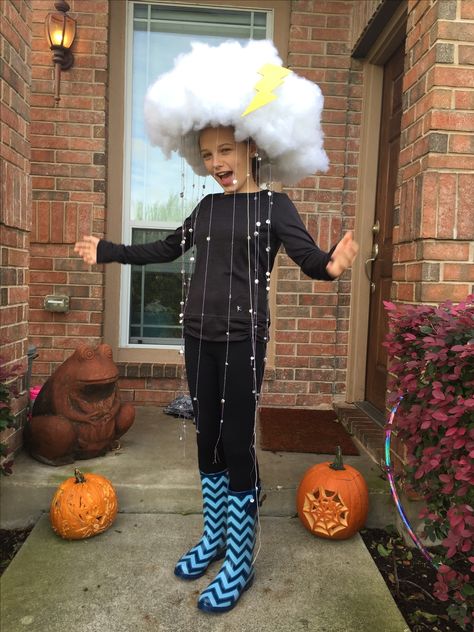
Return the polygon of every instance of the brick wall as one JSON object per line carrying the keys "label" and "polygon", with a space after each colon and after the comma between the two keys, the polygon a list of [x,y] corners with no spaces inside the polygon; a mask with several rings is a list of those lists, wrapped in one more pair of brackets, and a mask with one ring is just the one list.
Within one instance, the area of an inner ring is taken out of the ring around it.
{"label": "brick wall", "polygon": [[[30,156],[29,140],[30,124],[30,113],[29,100],[31,73],[31,4],[29,0],[4,0],[0,5],[0,82],[1,132],[0,155],[0,248],[1,274],[0,307],[0,338],[1,342],[0,361],[2,379],[10,374],[14,366],[19,376],[12,384],[20,394],[11,400],[12,411],[15,415],[15,426],[0,433],[0,440],[8,445],[9,452],[15,452],[21,444],[21,429],[25,420],[28,401],[24,376],[27,368],[28,332],[28,296],[29,236],[31,225]],[[9,461],[9,453],[4,459]]]}
{"label": "brick wall", "polygon": [[[359,62],[350,59],[350,45],[353,3],[315,0],[300,0],[292,3],[288,64],[291,69],[320,85],[325,98],[323,124],[325,143],[331,166],[327,173],[306,179],[287,192],[295,203],[306,225],[320,247],[327,250],[340,239],[344,232],[354,227],[355,200],[360,116],[361,81]],[[276,342],[275,379],[265,382],[263,404],[290,407],[329,408],[336,399],[344,399],[351,275],[348,271],[337,284],[309,280],[284,253],[278,256],[277,310],[273,316]]]}
{"label": "brick wall", "polygon": [[[97,343],[101,341],[104,305],[103,294],[103,271],[86,267],[73,252],[73,243],[84,234],[104,233],[105,213],[106,146],[108,13],[108,0],[70,0],[70,15],[77,20],[76,38],[72,48],[75,61],[71,69],[61,74],[61,99],[57,108],[54,104],[54,71],[50,52],[44,34],[44,21],[47,13],[54,11],[54,3],[49,0],[33,0],[33,68],[31,98],[31,155],[33,226],[31,241],[30,302],[30,341],[38,347],[39,355],[33,366],[35,380],[42,382],[63,361],[68,357],[80,342]],[[69,313],[54,313],[44,310],[43,303],[46,295],[67,295],[70,299]]]}
{"label": "brick wall", "polygon": [[437,303],[448,299],[460,301],[473,291],[474,275],[474,215],[472,203],[474,192],[474,0],[410,0],[407,33],[406,58],[400,163],[401,188],[399,221],[394,233],[394,273],[393,296],[396,301],[415,303]]}
{"label": "brick wall", "polygon": [[[34,364],[35,377],[41,382],[68,356],[80,341],[101,341],[104,307],[102,269],[89,269],[73,255],[73,242],[85,233],[104,234],[106,217],[106,165],[108,1],[71,0],[71,14],[78,22],[74,67],[61,75],[61,105],[54,107],[53,67],[43,31],[44,16],[52,9],[50,0],[33,0],[33,74],[31,104],[31,127],[34,222],[31,247],[30,338],[41,354]],[[472,257],[473,217],[468,205],[472,195],[472,75],[473,2],[469,0],[409,0],[409,12],[400,183],[397,198],[400,208],[394,236],[395,252],[393,299],[401,301],[435,301],[445,298],[461,299],[472,289],[473,275]],[[351,0],[293,0],[288,63],[293,70],[321,85],[325,98],[323,125],[331,166],[329,173],[309,178],[288,191],[320,247],[329,248],[354,222],[362,85],[361,62],[350,58],[351,48],[380,2],[376,0],[365,3],[363,11]],[[277,310],[273,313],[276,365],[265,381],[263,402],[268,405],[326,407],[344,398],[351,274],[347,272],[337,284],[312,281],[306,278],[284,253],[278,256]],[[124,398],[166,404],[183,386],[175,368],[133,363],[120,366]],[[46,294],[68,294],[71,306],[68,314],[53,314],[42,309]]]}
{"label": "brick wall", "polygon": [[[44,17],[51,8],[49,0],[33,0],[34,14],[32,109],[32,157],[34,225],[31,252],[30,336],[41,354],[34,364],[35,377],[42,382],[84,338],[93,343],[101,339],[103,318],[103,271],[88,271],[72,252],[73,242],[84,233],[104,234],[105,226],[105,145],[107,61],[107,2],[72,1],[70,14],[77,19],[77,34],[73,49],[76,61],[73,68],[61,76],[61,101],[58,108],[53,108],[53,67],[43,32]],[[340,238],[343,231],[353,227],[357,147],[356,128],[360,114],[360,79],[356,62],[351,62],[349,54],[352,2],[293,2],[289,63],[296,71],[320,84],[325,95],[324,129],[332,166],[328,174],[308,179],[290,193],[317,242],[326,250]],[[265,403],[292,406],[327,407],[344,393],[350,282],[350,273],[337,285],[308,280],[284,254],[279,259],[278,310],[273,316],[276,327],[277,367],[266,382]],[[173,397],[173,378],[152,375],[156,368],[148,365],[129,364],[120,366],[124,399],[163,403]],[[46,294],[68,294],[71,308],[68,314],[53,314],[42,309]],[[177,391],[182,390],[182,381],[176,376],[174,384]]]}
{"label": "brick wall", "polygon": [[[418,303],[439,303],[449,299],[458,303],[474,290],[474,215],[472,203],[474,191],[474,135],[474,44],[474,2],[470,0],[409,0],[408,9],[400,163],[399,214],[394,230],[394,258],[392,296],[397,302]],[[403,471],[406,455],[404,445],[395,437],[392,446],[395,471]]]}

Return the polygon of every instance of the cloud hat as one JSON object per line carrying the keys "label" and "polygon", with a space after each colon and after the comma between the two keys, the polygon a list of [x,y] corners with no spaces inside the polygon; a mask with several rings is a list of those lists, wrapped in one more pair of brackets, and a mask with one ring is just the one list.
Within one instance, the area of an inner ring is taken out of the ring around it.
{"label": "cloud hat", "polygon": [[[191,52],[177,56],[172,70],[161,75],[148,90],[145,100],[145,125],[152,144],[159,146],[168,158],[173,150],[183,157],[198,176],[208,175],[199,152],[199,132],[209,126],[234,126],[236,141],[242,141],[251,137],[257,144],[261,158],[260,181],[281,181],[288,186],[317,171],[327,171],[329,163],[323,147],[323,136],[320,124],[323,99],[320,87],[290,71],[271,92],[276,98],[242,116],[259,91],[256,86],[262,79],[261,69],[267,64],[282,67],[282,62],[272,42],[267,40],[251,40],[245,46],[235,41],[227,41],[216,47],[201,43],[193,42]],[[268,93],[276,83],[269,82]]]}

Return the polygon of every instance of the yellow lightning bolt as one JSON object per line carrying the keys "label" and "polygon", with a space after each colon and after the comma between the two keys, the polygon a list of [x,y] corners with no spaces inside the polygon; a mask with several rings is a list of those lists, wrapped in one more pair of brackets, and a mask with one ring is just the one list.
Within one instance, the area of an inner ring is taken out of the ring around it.
{"label": "yellow lightning bolt", "polygon": [[276,88],[283,83],[284,78],[292,72],[289,69],[279,66],[271,64],[265,64],[257,71],[262,77],[255,86],[257,93],[247,108],[242,114],[242,117],[276,99],[277,97],[272,93]]}

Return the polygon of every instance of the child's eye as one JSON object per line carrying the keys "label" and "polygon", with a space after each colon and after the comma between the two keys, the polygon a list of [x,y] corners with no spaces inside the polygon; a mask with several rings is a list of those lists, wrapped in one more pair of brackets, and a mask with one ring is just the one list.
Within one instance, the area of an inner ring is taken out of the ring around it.
{"label": "child's eye", "polygon": [[201,155],[203,160],[207,160],[210,159],[211,155],[209,154],[203,154]]}

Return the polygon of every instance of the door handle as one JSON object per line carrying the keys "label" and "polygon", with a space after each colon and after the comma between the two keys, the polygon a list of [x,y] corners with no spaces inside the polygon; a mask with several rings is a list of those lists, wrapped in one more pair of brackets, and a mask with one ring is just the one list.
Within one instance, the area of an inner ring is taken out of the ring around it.
{"label": "door handle", "polygon": [[[366,275],[369,281],[371,281],[371,270],[372,272],[371,264],[377,259],[379,252],[379,248],[378,244],[374,244],[372,250],[372,256],[365,261],[365,269]],[[369,263],[370,265],[370,271],[369,268]]]}

